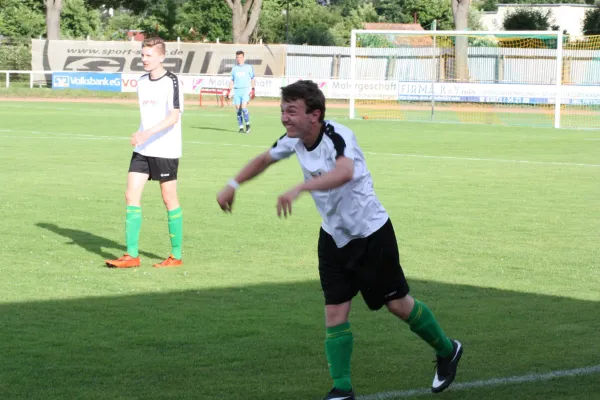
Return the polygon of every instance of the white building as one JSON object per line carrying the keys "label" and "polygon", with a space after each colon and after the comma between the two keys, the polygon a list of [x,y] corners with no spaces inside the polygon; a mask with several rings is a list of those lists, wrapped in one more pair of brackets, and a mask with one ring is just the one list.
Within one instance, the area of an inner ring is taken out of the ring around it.
{"label": "white building", "polygon": [[561,30],[565,30],[571,35],[579,36],[583,35],[582,30],[582,26],[586,11],[594,8],[594,6],[583,4],[531,4],[527,5],[523,4],[498,4],[498,10],[494,11],[484,12],[482,18],[482,24],[485,30],[503,30],[502,26],[502,22],[506,14],[520,7],[530,7],[542,10],[542,11],[551,10],[553,19],[552,24],[560,26]]}

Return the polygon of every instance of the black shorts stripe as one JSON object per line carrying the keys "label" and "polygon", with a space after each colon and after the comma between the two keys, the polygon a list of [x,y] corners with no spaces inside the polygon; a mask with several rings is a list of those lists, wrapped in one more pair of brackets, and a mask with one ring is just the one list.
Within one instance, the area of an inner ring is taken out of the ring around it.
{"label": "black shorts stripe", "polygon": [[173,73],[169,72],[167,72],[167,76],[172,79],[173,85],[173,108],[176,109],[180,109],[179,90],[179,83],[177,77]]}

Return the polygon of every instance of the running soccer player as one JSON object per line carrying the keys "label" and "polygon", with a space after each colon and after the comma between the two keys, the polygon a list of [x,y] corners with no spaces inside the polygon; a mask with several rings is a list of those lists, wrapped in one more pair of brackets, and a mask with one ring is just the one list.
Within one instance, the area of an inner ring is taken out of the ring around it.
{"label": "running soccer player", "polygon": [[325,300],[326,329],[325,348],[333,387],[323,400],[343,399],[355,400],[350,371],[353,337],[349,316],[352,299],[360,292],[370,310],[379,310],[385,305],[392,314],[406,322],[410,329],[434,349],[437,357],[437,365],[431,389],[435,393],[443,391],[453,382],[463,350],[462,343],[447,337],[429,307],[409,295],[409,287],[401,266],[396,238],[390,218],[374,192],[372,179],[363,154],[352,131],[341,124],[325,120],[325,96],[313,81],[299,81],[282,88],[281,120],[287,131],[269,149],[252,160],[217,194],[217,202],[224,211],[231,212],[236,190],[241,184],[254,178],[276,162],[296,154],[305,180],[277,198],[277,214],[285,216],[292,214],[292,203],[302,192],[310,192],[323,219],[318,244],[319,275]]}
{"label": "running soccer player", "polygon": [[139,267],[141,262],[139,256],[139,236],[142,220],[141,197],[147,180],[159,181],[163,201],[167,210],[169,235],[171,240],[171,255],[165,260],[153,267],[174,267],[182,265],[182,213],[177,194],[177,178],[179,159],[182,154],[181,114],[183,110],[183,93],[179,87],[179,78],[172,73],[165,70],[162,64],[165,58],[165,42],[159,38],[146,38],[142,44],[142,56],[143,68],[148,73],[139,78],[137,87],[141,117],[140,129],[131,136],[131,143],[134,147],[129,169],[126,193],[126,218],[125,231],[127,252],[117,260],[105,260],[108,267],[123,268]]}
{"label": "running soccer player", "polygon": [[[239,129],[239,133],[250,133],[250,117],[248,109],[248,102],[255,97],[255,77],[253,67],[249,64],[245,64],[245,54],[241,50],[236,52],[236,60],[237,64],[232,68],[232,73],[229,88],[229,98],[233,97],[236,110]],[[244,128],[244,119],[245,121],[245,131]]]}

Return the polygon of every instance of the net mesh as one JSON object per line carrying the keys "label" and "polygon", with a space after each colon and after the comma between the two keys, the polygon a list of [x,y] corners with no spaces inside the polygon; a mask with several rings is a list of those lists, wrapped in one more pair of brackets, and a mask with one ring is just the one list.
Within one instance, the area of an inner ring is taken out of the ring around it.
{"label": "net mesh", "polygon": [[[355,116],[359,118],[517,125],[553,126],[555,112],[558,44],[556,35],[503,36],[491,34],[467,36],[445,35],[434,36],[426,31],[418,35],[371,33],[357,35],[355,74]],[[561,125],[567,127],[590,128],[600,127],[597,101],[600,97],[597,90],[600,83],[600,36],[580,38],[565,36],[563,40],[563,85],[559,90],[561,101]]]}

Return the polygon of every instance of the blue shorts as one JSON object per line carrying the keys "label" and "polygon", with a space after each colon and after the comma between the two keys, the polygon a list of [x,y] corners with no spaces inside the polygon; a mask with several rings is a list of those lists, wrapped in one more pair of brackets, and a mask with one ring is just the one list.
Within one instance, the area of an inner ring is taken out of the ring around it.
{"label": "blue shorts", "polygon": [[248,103],[250,99],[250,89],[248,88],[243,88],[241,89],[234,89],[233,101],[236,106],[244,103]]}

